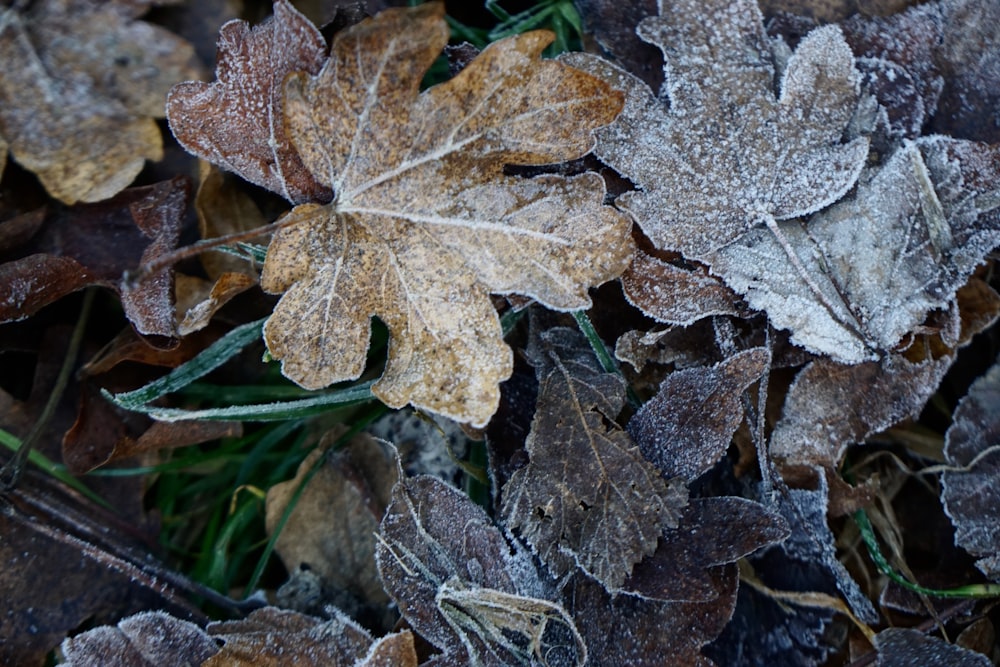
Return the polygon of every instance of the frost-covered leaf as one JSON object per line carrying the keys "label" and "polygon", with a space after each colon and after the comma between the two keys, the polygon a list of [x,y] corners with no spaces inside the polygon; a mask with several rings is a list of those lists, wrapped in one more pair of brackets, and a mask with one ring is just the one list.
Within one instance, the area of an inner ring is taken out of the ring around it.
{"label": "frost-covered leaf", "polygon": [[880,362],[845,365],[826,359],[813,361],[800,371],[785,400],[782,418],[775,427],[770,446],[772,455],[781,466],[823,466],[835,471],[848,446],[865,440],[868,435],[886,429],[908,416],[916,415],[936,389],[953,361],[951,357],[914,363],[899,355],[890,355]]}
{"label": "frost-covered leaf", "polygon": [[660,667],[667,665],[710,667],[715,664],[701,653],[700,648],[719,634],[731,617],[738,587],[738,577],[735,564],[712,568],[712,593],[705,602],[666,602],[646,599],[628,594],[610,595],[598,582],[578,574],[565,589],[566,606],[570,609],[592,656],[588,665],[595,667]]}
{"label": "frost-covered leaf", "polygon": [[768,510],[759,503],[739,497],[694,498],[683,511],[677,528],[665,531],[654,554],[637,564],[623,586],[623,590],[649,599],[696,602],[713,600],[718,595],[716,566],[732,563],[763,547],[784,540],[789,535],[787,522],[778,514]]}
{"label": "frost-covered leaf", "polygon": [[888,628],[875,636],[875,646],[879,654],[875,663],[877,667],[910,667],[914,665],[923,665],[927,667],[990,667],[993,663],[987,656],[944,641],[936,637],[928,636],[916,629],[904,628]]}
{"label": "frost-covered leaf", "polygon": [[738,315],[748,309],[740,307],[739,297],[718,278],[697,269],[691,270],[682,268],[640,250],[635,255],[631,264],[620,279],[626,299],[645,313],[661,322],[685,326],[705,317],[717,315]]}
{"label": "frost-covered leaf", "polygon": [[514,474],[502,491],[501,513],[509,527],[519,532],[558,577],[579,566],[610,589],[618,589],[637,561],[653,553],[662,530],[675,527],[688,496],[682,482],[665,482],[660,473],[640,452],[627,433],[613,422],[625,402],[625,385],[620,375],[602,371],[583,335],[572,329],[554,328],[532,337],[527,354],[535,366],[540,385],[536,412],[526,444],[530,462]]}
{"label": "frost-covered leaf", "polygon": [[559,604],[550,600],[551,592],[541,579],[528,553],[509,544],[483,511],[463,493],[430,476],[401,479],[394,489],[391,503],[382,522],[376,555],[379,572],[387,591],[411,627],[444,653],[433,660],[433,665],[481,665],[485,667],[514,665],[583,666],[588,653],[572,620]]}
{"label": "frost-covered leaf", "polygon": [[124,618],[115,626],[101,626],[67,639],[61,645],[62,660],[59,664],[71,667],[89,667],[93,665],[114,665],[122,667],[157,667],[163,665],[199,665],[218,652],[219,648],[211,637],[197,625],[162,612],[144,612]]}
{"label": "frost-covered leaf", "polygon": [[389,406],[412,405],[482,427],[497,408],[500,382],[511,373],[511,360],[489,293],[526,295],[554,309],[567,310],[589,306],[588,288],[621,274],[632,254],[627,217],[603,204],[603,180],[592,172],[569,179],[551,174],[528,179],[503,174],[504,163],[541,164],[577,158],[591,149],[593,128],[612,121],[621,98],[601,81],[557,62],[540,60],[539,55],[552,38],[547,32],[529,32],[491,45],[454,78],[418,94],[420,80],[449,37],[442,4],[390,10],[337,34],[329,61],[317,75],[295,74],[285,81],[285,113],[290,136],[309,170],[336,193],[330,205],[304,204],[285,217],[270,246],[261,281],[265,291],[285,293],[265,327],[266,344],[289,378],[305,387],[316,388],[359,376],[365,367],[371,317],[384,320],[391,336],[387,366],[372,391]]}
{"label": "frost-covered leaf", "polygon": [[136,19],[148,8],[148,2],[83,0],[71,2],[48,0],[42,2],[6,4],[0,11],[0,60],[5,67],[0,80],[0,133],[8,143],[13,159],[37,175],[49,193],[64,203],[93,202],[109,198],[127,187],[148,160],[159,160],[163,155],[161,134],[154,119],[164,116],[163,99],[171,84],[199,76],[193,49],[188,43],[164,29]]}
{"label": "frost-covered leaf", "polygon": [[661,51],[653,45],[642,41],[636,33],[636,27],[642,19],[657,14],[657,0],[575,0],[574,4],[579,10],[586,33],[591,33],[604,50],[609,60],[643,80],[652,88],[658,90],[663,81],[663,56]]}
{"label": "frost-covered leaf", "polygon": [[290,139],[285,125],[283,81],[292,72],[318,73],[325,60],[326,44],[318,29],[286,0],[275,0],[273,16],[252,30],[245,21],[232,20],[221,27],[218,43],[217,81],[210,84],[192,81],[177,85],[170,91],[166,109],[170,127],[176,138],[187,150],[248,180],[281,195],[293,203],[328,199],[331,192],[306,169]]}
{"label": "frost-covered leaf", "polygon": [[945,509],[955,526],[955,543],[978,558],[977,567],[993,580],[1000,581],[1000,447],[1000,362],[992,366],[986,374],[977,380],[955,410],[951,427],[947,430],[944,453],[948,463],[962,469],[946,471],[942,476],[942,499]]}
{"label": "frost-covered leaf", "polygon": [[639,36],[662,49],[666,59],[664,92],[670,109],[640,80],[595,57],[574,54],[565,61],[601,77],[626,92],[626,105],[616,122],[598,133],[597,156],[638,185],[639,191],[623,194],[616,203],[630,213],[657,248],[677,251],[689,258],[698,258],[767,223],[812,213],[840,198],[856,180],[868,153],[868,140],[860,137],[843,144],[841,139],[859,100],[859,78],[851,52],[836,26],[819,28],[805,37],[781,74],[778,94],[775,85],[778,76],[770,43],[754,0],[660,1],[660,16],[647,18],[638,25]]}
{"label": "frost-covered leaf", "polygon": [[768,370],[771,358],[765,348],[754,348],[737,354],[712,367],[680,370],[667,375],[656,396],[644,404],[628,424],[628,429],[646,458],[651,461],[669,478],[678,476],[690,482],[711,468],[726,452],[733,434],[743,419],[742,393]]}
{"label": "frost-covered leaf", "polygon": [[411,635],[407,632],[387,637],[376,643],[366,630],[332,607],[333,617],[327,620],[275,607],[266,607],[252,612],[246,619],[212,623],[207,626],[208,635],[222,643],[219,652],[201,664],[205,667],[380,667],[386,662],[366,661],[378,644],[388,640],[395,643],[402,639],[399,655],[402,659],[400,665],[416,665],[416,657]]}
{"label": "frost-covered leaf", "polygon": [[937,136],[906,143],[882,165],[868,170],[855,194],[807,220],[783,223],[780,228],[799,261],[827,301],[823,304],[774,235],[764,229],[752,231],[710,257],[711,269],[745,297],[753,307],[766,311],[773,324],[791,331],[792,341],[810,350],[851,364],[877,358],[881,352],[893,350],[903,337],[922,323],[930,310],[945,309],[978,264],[1000,241],[1000,152],[994,147]]}

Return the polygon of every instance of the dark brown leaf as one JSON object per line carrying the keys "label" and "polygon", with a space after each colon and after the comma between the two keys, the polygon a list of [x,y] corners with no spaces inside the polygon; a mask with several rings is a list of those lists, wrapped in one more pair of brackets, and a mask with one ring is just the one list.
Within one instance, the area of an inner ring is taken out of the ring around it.
{"label": "dark brown leaf", "polygon": [[330,190],[318,182],[304,166],[285,129],[283,81],[292,72],[316,73],[322,67],[326,53],[326,43],[319,31],[286,0],[275,0],[273,17],[251,29],[245,21],[237,20],[226,23],[220,31],[217,81],[212,83],[188,82],[175,86],[168,95],[166,111],[171,130],[180,143],[189,151],[246,179],[279,194],[292,203],[330,199]]}
{"label": "dark brown leaf", "polygon": [[960,469],[943,472],[941,495],[945,510],[956,527],[954,542],[979,559],[976,566],[991,579],[1000,581],[1000,447],[1000,361],[973,384],[954,412],[952,425],[946,433],[945,454],[948,463]]}
{"label": "dark brown leaf", "polygon": [[664,602],[645,599],[626,594],[610,595],[599,583],[578,574],[567,587],[566,603],[583,635],[593,660],[589,664],[595,667],[617,667],[623,665],[634,667],[660,667],[667,665],[709,667],[715,664],[701,653],[700,648],[718,635],[731,617],[736,599],[738,578],[735,564],[712,569],[712,584],[714,591],[708,602]]}
{"label": "dark brown leaf", "polygon": [[392,501],[382,522],[376,557],[383,584],[412,628],[443,652],[432,664],[461,666],[471,664],[498,667],[514,664],[569,665],[583,666],[588,653],[571,619],[558,603],[550,601],[553,591],[542,581],[527,551],[512,548],[482,509],[472,503],[466,495],[436,479],[422,476],[400,480],[394,489]]}
{"label": "dark brown leaf", "polygon": [[508,526],[520,533],[558,578],[579,567],[611,589],[618,589],[636,562],[653,553],[662,530],[675,527],[688,495],[680,482],[665,483],[658,470],[645,459],[626,432],[613,422],[624,403],[625,385],[620,375],[602,371],[585,338],[575,329],[554,328],[532,337],[527,354],[536,368],[540,386],[534,421],[526,445],[530,463],[516,472],[502,491],[501,513]]}
{"label": "dark brown leaf", "polygon": [[667,376],[655,397],[643,405],[628,424],[628,429],[646,458],[657,466],[667,478],[680,477],[690,482],[711,468],[726,453],[733,434],[743,419],[742,393],[768,370],[771,358],[765,348],[754,348],[737,354],[711,368],[695,368],[676,371]]}
{"label": "dark brown leaf", "polygon": [[623,590],[646,598],[667,601],[708,602],[718,595],[716,566],[735,562],[759,549],[785,539],[789,533],[788,524],[779,514],[769,511],[761,504],[739,497],[693,498],[684,510],[677,528],[665,531],[655,553],[637,564],[623,586]]}
{"label": "dark brown leaf", "polygon": [[0,322],[15,321],[30,316],[46,305],[72,292],[94,283],[121,291],[126,315],[140,333],[172,337],[176,330],[173,305],[172,270],[167,269],[144,280],[136,286],[122,288],[120,282],[124,273],[173,249],[177,241],[189,190],[188,179],[179,177],[156,185],[131,188],[104,202],[56,209],[48,213],[41,229],[18,253],[23,256],[0,265]]}

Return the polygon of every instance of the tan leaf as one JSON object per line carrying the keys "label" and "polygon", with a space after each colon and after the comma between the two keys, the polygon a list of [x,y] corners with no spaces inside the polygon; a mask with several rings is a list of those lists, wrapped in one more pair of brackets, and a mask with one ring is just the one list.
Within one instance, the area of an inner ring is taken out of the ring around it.
{"label": "tan leaf", "polygon": [[307,389],[358,377],[365,366],[371,317],[379,316],[389,328],[391,339],[387,369],[372,390],[389,406],[413,405],[482,427],[495,411],[499,400],[498,383],[510,375],[512,360],[488,294],[520,293],[561,311],[589,306],[588,288],[621,274],[631,254],[628,218],[603,205],[604,182],[598,175],[520,177],[503,175],[504,163],[545,164],[579,157],[592,147],[591,130],[614,119],[621,100],[606,84],[560,63],[538,59],[552,35],[534,31],[493,44],[453,79],[418,94],[421,78],[448,39],[442,4],[427,4],[415,8],[390,10],[337,34],[330,59],[318,75],[296,74],[287,79],[285,105],[289,132],[307,167],[337,194],[330,205],[304,204],[288,214],[269,248],[261,283],[268,292],[286,292],[264,329],[270,354],[282,361],[284,374]]}
{"label": "tan leaf", "polygon": [[161,28],[134,19],[144,10],[135,3],[90,1],[72,2],[37,2],[24,9],[0,9],[0,61],[5,65],[0,81],[0,129],[16,161],[36,174],[51,195],[68,204],[106,200],[129,185],[147,161],[162,158],[162,140],[155,119],[164,115],[163,99],[169,87],[179,81],[199,76],[192,47],[187,42]]}

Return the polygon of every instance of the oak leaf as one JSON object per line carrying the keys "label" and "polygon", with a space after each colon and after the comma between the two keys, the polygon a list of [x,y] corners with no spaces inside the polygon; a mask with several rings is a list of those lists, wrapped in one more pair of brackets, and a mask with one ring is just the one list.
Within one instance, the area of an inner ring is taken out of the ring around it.
{"label": "oak leaf", "polygon": [[265,327],[265,341],[288,378],[309,389],[359,377],[365,366],[371,317],[378,316],[387,324],[391,339],[386,369],[372,391],[390,407],[410,404],[482,427],[498,407],[498,383],[510,375],[512,362],[488,293],[525,295],[560,311],[589,306],[587,288],[620,275],[631,254],[628,218],[603,204],[604,181],[592,172],[573,178],[549,175],[526,179],[503,174],[504,163],[545,164],[580,157],[592,147],[591,130],[614,119],[621,100],[605,83],[560,63],[538,59],[553,36],[535,31],[494,43],[454,78],[418,94],[421,78],[447,41],[448,31],[440,3],[389,11],[337,34],[329,60],[317,75],[293,74],[285,83],[286,128],[307,168],[336,194],[330,205],[302,204],[284,218],[269,248],[261,283],[266,291],[285,293]]}
{"label": "oak leaf", "polygon": [[[595,154],[640,188],[619,197],[615,203],[630,213],[657,248],[677,251],[692,260],[732,242],[751,229],[816,211],[840,198],[856,180],[868,153],[868,139],[860,137],[841,142],[859,100],[859,78],[851,52],[836,26],[818,28],[803,39],[780,73],[771,42],[765,31],[757,2],[720,0],[667,2],[660,0],[660,15],[639,22],[638,35],[664,51],[666,80],[660,96],[669,99],[669,108],[639,79],[594,56],[571,54],[565,61],[603,78],[626,92],[625,109],[615,122],[599,132]],[[780,81],[780,94],[775,93],[775,81]]]}
{"label": "oak leaf", "polygon": [[625,383],[619,374],[603,372],[582,334],[572,329],[555,328],[534,336],[527,353],[535,366],[540,385],[535,417],[526,444],[530,462],[516,472],[503,488],[501,512],[507,525],[517,531],[532,546],[556,576],[563,576],[578,566],[612,590],[619,589],[637,561],[653,553],[663,530],[675,527],[688,498],[683,483],[665,481],[656,467],[646,460],[628,434],[613,422],[625,401]]}
{"label": "oak leaf", "polygon": [[0,10],[0,61],[5,65],[0,81],[0,134],[8,144],[14,160],[37,175],[49,194],[67,204],[105,200],[127,187],[147,161],[162,158],[162,139],[155,119],[164,116],[163,99],[172,84],[200,75],[192,45],[164,29],[137,19],[152,2],[81,0],[73,3],[50,0]]}

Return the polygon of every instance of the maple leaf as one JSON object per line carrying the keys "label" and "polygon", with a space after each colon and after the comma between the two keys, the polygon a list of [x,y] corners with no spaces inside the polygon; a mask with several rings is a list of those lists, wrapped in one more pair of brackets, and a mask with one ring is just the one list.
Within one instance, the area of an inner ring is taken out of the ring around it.
{"label": "maple leaf", "polygon": [[162,139],[155,119],[164,116],[163,97],[174,83],[200,75],[193,50],[189,43],[161,28],[135,19],[147,9],[147,2],[81,0],[73,2],[46,1],[30,3],[27,8],[0,8],[0,59],[5,65],[0,81],[0,131],[15,161],[35,173],[52,196],[68,204],[101,201],[121,191],[136,177],[147,159],[158,160],[162,157]]}
{"label": "maple leaf", "polygon": [[640,190],[623,194],[615,203],[630,213],[657,248],[679,251],[688,258],[698,258],[729,243],[756,227],[811,213],[839,199],[857,179],[868,153],[868,139],[859,137],[843,144],[841,140],[859,100],[859,76],[851,53],[838,28],[828,25],[805,36],[780,75],[780,95],[775,95],[776,67],[771,42],[764,30],[759,9],[753,0],[660,1],[660,17],[648,17],[638,25],[639,36],[664,50],[666,80],[662,96],[669,97],[669,108],[639,79],[594,56],[570,53],[564,61],[607,80],[626,93],[625,107],[616,121],[599,132],[595,155],[635,183]]}
{"label": "maple leaf", "polygon": [[584,665],[588,652],[573,622],[561,605],[547,598],[553,593],[540,577],[527,551],[515,544],[511,546],[485,513],[463,493],[430,476],[406,478],[403,474],[393,490],[392,500],[381,523],[375,559],[386,590],[413,629],[444,652],[432,661],[436,665],[477,665],[499,667],[506,665]]}
{"label": "maple leaf", "polygon": [[[782,233],[800,263],[797,267],[786,250],[768,230],[755,230],[707,259],[730,286],[746,295],[749,305],[765,311],[775,326],[790,329],[794,343],[850,364],[876,358],[891,350],[934,309],[945,309],[975,268],[1000,241],[1000,213],[997,184],[1000,179],[1000,152],[989,146],[934,135],[905,143],[880,166],[867,170],[854,194],[803,222],[790,221],[781,225]],[[812,278],[811,286],[802,279],[802,267]],[[817,298],[816,287],[826,298]]]}
{"label": "maple leaf", "polygon": [[210,84],[192,81],[179,84],[168,93],[166,111],[171,130],[179,142],[190,152],[238,174],[247,180],[281,195],[293,203],[329,199],[330,190],[318,182],[304,166],[288,136],[282,114],[284,78],[293,72],[317,73],[325,62],[326,44],[318,29],[286,0],[275,0],[273,17],[252,29],[242,20],[229,21],[220,29],[217,81]]}
{"label": "maple leaf", "polygon": [[260,284],[269,292],[285,292],[264,330],[270,354],[281,361],[284,374],[307,389],[358,377],[365,366],[371,317],[378,316],[387,324],[391,338],[386,369],[372,391],[389,406],[413,405],[482,427],[495,411],[499,400],[498,383],[510,375],[512,361],[488,294],[523,294],[561,311],[589,306],[588,287],[620,275],[631,254],[628,218],[602,204],[604,183],[595,173],[571,178],[548,175],[529,179],[503,175],[503,164],[546,164],[578,157],[591,149],[591,129],[613,120],[621,99],[599,80],[556,62],[538,59],[553,36],[544,32],[530,32],[491,45],[456,77],[418,95],[421,77],[447,41],[448,31],[440,3],[389,11],[337,34],[329,60],[317,75],[291,74],[284,87],[287,129],[306,167],[336,194],[330,205],[303,204],[286,216],[270,245]]}
{"label": "maple leaf", "polygon": [[533,337],[527,352],[536,369],[540,385],[535,417],[526,444],[530,462],[516,472],[503,488],[501,512],[507,525],[518,532],[539,554],[556,576],[562,576],[578,565],[610,589],[619,589],[635,563],[653,553],[663,530],[675,527],[688,495],[682,483],[666,483],[658,469],[645,459],[626,432],[613,423],[625,400],[625,383],[619,374],[603,372],[582,334],[572,329],[555,328]]}

